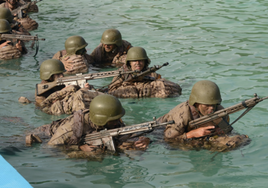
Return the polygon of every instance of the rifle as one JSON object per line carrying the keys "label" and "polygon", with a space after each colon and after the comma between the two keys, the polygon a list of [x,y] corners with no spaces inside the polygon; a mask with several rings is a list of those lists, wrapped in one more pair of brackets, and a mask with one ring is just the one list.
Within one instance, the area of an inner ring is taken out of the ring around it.
{"label": "rifle", "polygon": [[41,1],[43,0],[39,0],[37,1],[25,2],[23,3],[26,3],[21,6],[11,11],[11,12],[13,16],[16,15],[16,17],[20,18],[18,19],[23,18],[27,16],[26,11],[23,10],[26,10],[30,7],[31,3],[36,3]]}
{"label": "rifle", "polygon": [[45,40],[45,38],[38,38],[38,37],[37,33],[35,36],[27,35],[10,34],[0,34],[0,41],[3,40],[15,39],[17,40],[28,41],[32,40],[33,42],[32,46],[33,46],[35,41],[38,41],[34,44],[36,44],[36,51],[33,57],[35,57],[37,55],[39,48],[39,40]]}
{"label": "rifle", "polygon": [[189,122],[189,128],[190,130],[200,128],[198,127],[202,127],[202,125],[217,119],[223,117],[241,110],[246,108],[247,110],[244,111],[232,124],[228,125],[230,127],[238,120],[248,112],[257,104],[262,101],[266,99],[268,99],[268,96],[263,98],[259,98],[256,93],[255,95],[254,93],[254,97],[250,99],[242,101],[242,102],[232,106],[215,112],[211,114],[206,115],[197,119],[193,120]]}
{"label": "rifle", "polygon": [[14,17],[15,14],[17,18],[18,16],[19,20],[20,18],[24,18],[26,13],[22,12],[27,9],[28,9],[31,3],[32,2],[27,2],[29,3],[26,3],[23,5],[11,11],[11,12]]}
{"label": "rifle", "polygon": [[113,137],[121,135],[124,135],[139,132],[150,131],[154,129],[156,127],[169,124],[173,124],[174,122],[174,120],[167,122],[162,123],[158,123],[154,117],[154,121],[151,121],[139,124],[128,126],[120,128],[113,129],[107,130],[107,129],[94,133],[86,134],[84,138],[82,140],[84,144],[95,145],[95,146],[104,144],[107,148],[109,150],[115,151],[114,140],[113,142]]}
{"label": "rifle", "polygon": [[38,38],[38,35],[34,36],[29,35],[25,35],[11,34],[0,34],[0,41],[3,40],[14,39],[18,40],[27,41],[31,40],[34,41],[45,40],[45,38]]}
{"label": "rifle", "polygon": [[[134,75],[130,78],[126,79],[125,82],[128,82],[138,80],[138,78],[143,77],[149,74],[158,70],[164,66],[166,66],[170,63],[167,62],[162,65],[161,66],[159,65],[154,66],[147,69],[147,70],[136,75]],[[152,80],[156,80],[151,78],[150,78]]]}
{"label": "rifle", "polygon": [[48,91],[56,86],[65,85],[65,86],[74,85],[79,85],[82,89],[87,80],[91,80],[103,78],[119,76],[125,74],[135,73],[138,71],[121,71],[117,70],[115,71],[111,71],[95,73],[85,74],[84,75],[81,73],[74,76],[71,76],[59,78],[53,82],[51,82],[43,84],[36,84],[36,92],[37,96],[38,96]]}

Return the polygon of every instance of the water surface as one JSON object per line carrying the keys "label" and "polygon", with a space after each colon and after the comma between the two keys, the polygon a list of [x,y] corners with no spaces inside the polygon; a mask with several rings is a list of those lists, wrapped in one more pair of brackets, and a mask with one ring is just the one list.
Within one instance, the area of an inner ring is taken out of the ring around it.
{"label": "water surface", "polygon": [[[255,92],[261,97],[267,96],[268,65],[267,38],[268,31],[267,18],[267,11],[268,3],[263,0],[221,0],[215,1],[197,0],[138,0],[134,1],[124,0],[114,0],[90,1],[84,0],[70,1],[48,0],[38,3],[40,13],[34,13],[30,16],[39,23],[39,29],[31,32],[47,40],[40,42],[40,50],[36,58],[32,57],[36,51],[30,49],[28,55],[16,60],[0,61],[0,126],[0,153],[34,187],[41,188],[53,187],[58,188],[91,187],[103,188],[160,187],[205,187],[267,187],[268,168],[267,139],[268,135],[267,124],[268,101],[262,102],[234,125],[235,130],[242,134],[247,134],[253,140],[250,144],[237,150],[218,154],[214,159],[215,154],[208,151],[184,151],[177,148],[172,148],[160,140],[155,140],[146,152],[142,153],[130,152],[126,154],[114,155],[109,155],[100,160],[70,159],[59,149],[49,147],[44,144],[37,144],[27,148],[24,144],[24,133],[37,127],[62,117],[47,115],[35,109],[34,104],[25,105],[18,103],[18,98],[22,95],[34,101],[35,84],[40,82],[38,66],[44,61],[52,57],[54,53],[63,49],[65,40],[71,35],[82,35],[88,43],[88,54],[99,44],[103,31],[109,28],[115,28],[121,31],[122,36],[134,46],[140,46],[145,48],[151,60],[151,65],[159,65],[169,61],[170,66],[162,68],[159,72],[163,77],[180,84],[183,90],[183,95],[175,98],[161,99],[150,98],[146,99],[120,99],[127,113],[123,119],[128,125],[149,121],[166,113],[178,104],[188,99],[193,84],[199,80],[208,79],[216,82],[220,87],[223,100],[222,105],[226,108],[252,96]],[[94,80],[95,85],[102,86],[109,83],[112,79]],[[231,120],[235,119],[240,113],[231,114]]]}

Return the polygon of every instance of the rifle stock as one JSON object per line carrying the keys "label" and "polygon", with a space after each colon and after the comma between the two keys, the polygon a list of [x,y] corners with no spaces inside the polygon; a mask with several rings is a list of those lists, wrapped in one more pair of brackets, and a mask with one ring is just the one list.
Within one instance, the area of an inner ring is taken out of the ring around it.
{"label": "rifle stock", "polygon": [[193,120],[189,122],[189,128],[190,130],[199,128],[200,127],[204,124],[223,117],[241,110],[247,108],[252,108],[258,103],[266,99],[268,99],[268,96],[263,98],[259,98],[256,93],[255,95],[254,93],[254,97],[250,99],[242,101],[242,102],[232,106],[215,112],[211,114],[206,115],[197,119]]}
{"label": "rifle stock", "polygon": [[138,132],[142,132],[152,130],[156,127],[169,124],[173,124],[174,122],[173,120],[168,122],[160,123],[159,123],[155,120],[153,121],[151,121],[139,124],[128,126],[120,128],[112,129],[108,130],[106,129],[95,133],[87,134],[83,139],[84,144],[95,145],[103,145],[107,146],[107,149],[110,150],[115,151],[115,149],[113,141],[113,137],[121,135],[124,135]]}
{"label": "rifle stock", "polygon": [[162,65],[161,66],[159,65],[154,66],[149,68],[145,71],[133,76],[132,77],[125,80],[125,82],[129,82],[137,80],[141,77],[146,76],[149,74],[158,70],[164,66],[166,66],[170,63],[167,62]]}
{"label": "rifle stock", "polygon": [[126,72],[117,70],[115,71],[111,71],[96,73],[84,74],[76,74],[75,76],[71,76],[60,78],[53,82],[49,82],[44,84],[36,84],[36,95],[38,96],[48,91],[56,86],[61,85],[69,86],[70,85],[77,85],[83,88],[85,83],[89,80],[104,78],[111,77],[119,76],[124,74],[135,73],[138,71],[128,71]]}

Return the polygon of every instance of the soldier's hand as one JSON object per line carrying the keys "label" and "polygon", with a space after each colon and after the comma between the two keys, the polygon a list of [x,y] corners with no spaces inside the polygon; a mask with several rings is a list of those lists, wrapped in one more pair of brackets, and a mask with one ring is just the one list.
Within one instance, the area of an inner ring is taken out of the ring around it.
{"label": "soldier's hand", "polygon": [[23,50],[23,48],[20,40],[18,40],[18,41],[15,46],[16,46],[16,47],[21,53]]}
{"label": "soldier's hand", "polygon": [[139,140],[134,143],[134,145],[136,148],[145,149],[147,148],[150,142],[150,139],[148,137],[144,137],[143,136],[139,137]]}
{"label": "soldier's hand", "polygon": [[201,127],[197,129],[195,129],[186,133],[187,138],[197,138],[209,135],[210,133],[211,135],[211,129],[213,129],[216,127],[214,126],[208,126],[204,127]]}
{"label": "soldier's hand", "polygon": [[7,41],[3,43],[0,45],[0,49],[1,48],[8,45],[11,41]]}
{"label": "soldier's hand", "polygon": [[98,147],[99,146],[95,146],[84,144],[86,145],[83,145],[79,146],[79,149],[83,150],[81,151],[86,151],[90,152],[91,151],[95,151]]}
{"label": "soldier's hand", "polygon": [[84,86],[84,88],[89,90],[93,88],[93,86],[88,83],[85,83]]}

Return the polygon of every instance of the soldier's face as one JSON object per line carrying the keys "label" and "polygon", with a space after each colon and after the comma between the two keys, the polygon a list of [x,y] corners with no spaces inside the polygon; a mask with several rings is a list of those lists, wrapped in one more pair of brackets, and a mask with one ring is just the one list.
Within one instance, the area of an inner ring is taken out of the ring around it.
{"label": "soldier's face", "polygon": [[110,129],[115,127],[115,126],[119,124],[120,120],[121,119],[116,119],[118,120],[113,120],[106,123],[105,127],[108,129],[110,128]]}
{"label": "soldier's face", "polygon": [[137,60],[135,61],[130,61],[131,70],[133,71],[137,70],[138,71],[142,71],[145,65],[145,60]]}
{"label": "soldier's face", "polygon": [[110,52],[116,48],[116,45],[114,44],[103,44],[104,48],[106,52]]}
{"label": "soldier's face", "polygon": [[76,52],[77,55],[82,55],[86,54],[87,50],[84,48],[81,49]]}
{"label": "soldier's face", "polygon": [[51,81],[55,81],[56,79],[64,77],[65,76],[61,73],[59,74],[55,74],[51,76]]}
{"label": "soldier's face", "polygon": [[203,115],[207,115],[212,113],[215,112],[216,108],[216,105],[212,104],[214,105],[202,104],[196,104],[196,106],[199,112]]}

